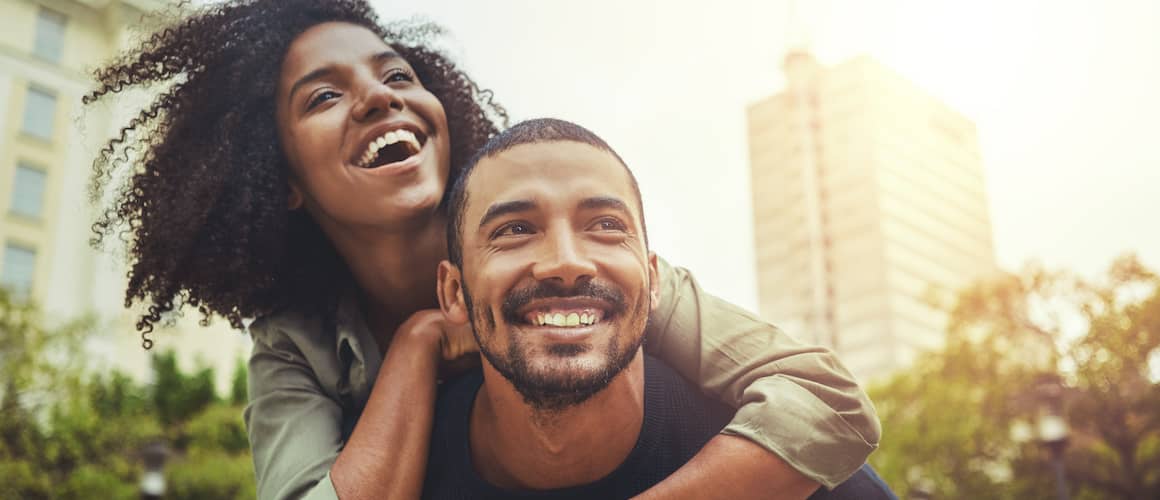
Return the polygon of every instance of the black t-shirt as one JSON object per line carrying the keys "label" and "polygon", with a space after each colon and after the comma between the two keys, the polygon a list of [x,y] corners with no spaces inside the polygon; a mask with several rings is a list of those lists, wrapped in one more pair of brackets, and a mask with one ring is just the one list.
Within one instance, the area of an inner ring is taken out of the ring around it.
{"label": "black t-shirt", "polygon": [[[470,412],[482,381],[482,372],[477,369],[443,386],[438,399],[423,498],[432,500],[503,499],[623,499],[637,495],[667,477],[687,462],[728,423],[735,411],[715,400],[707,398],[661,361],[645,355],[644,423],[636,444],[625,461],[609,475],[595,482],[574,487],[540,491],[514,491],[497,488],[479,477],[472,464],[468,439]],[[863,465],[854,475],[831,491],[820,487],[808,500],[898,500],[894,494],[869,465]]]}
{"label": "black t-shirt", "polygon": [[470,415],[474,400],[483,381],[481,370],[475,370],[443,387],[437,402],[433,434],[423,494],[424,499],[622,499],[637,495],[665,478],[682,466],[728,423],[735,411],[718,402],[707,398],[659,360],[645,355],[644,421],[636,444],[624,462],[610,474],[595,482],[573,487],[541,491],[514,491],[497,488],[479,477],[472,464],[468,438]]}

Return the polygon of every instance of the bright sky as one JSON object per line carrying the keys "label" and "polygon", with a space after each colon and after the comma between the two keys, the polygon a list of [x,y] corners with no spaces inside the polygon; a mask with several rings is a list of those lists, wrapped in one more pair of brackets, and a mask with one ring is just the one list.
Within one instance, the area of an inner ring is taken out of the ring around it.
{"label": "bright sky", "polygon": [[[998,262],[1010,270],[1033,258],[1091,275],[1102,271],[1117,254],[1134,250],[1152,267],[1160,262],[1160,178],[1160,1],[1109,1],[969,2],[888,0],[874,2],[824,0],[800,3],[799,14],[818,59],[829,65],[866,52],[972,119],[979,128]],[[673,262],[690,268],[708,290],[751,309],[756,306],[744,106],[783,87],[779,63],[789,40],[789,1],[590,0],[585,2],[542,0],[372,0],[385,20],[421,14],[450,28],[452,51],[481,85],[492,89],[516,120],[546,115],[572,120],[593,129],[621,153],[641,181],[653,248]]]}

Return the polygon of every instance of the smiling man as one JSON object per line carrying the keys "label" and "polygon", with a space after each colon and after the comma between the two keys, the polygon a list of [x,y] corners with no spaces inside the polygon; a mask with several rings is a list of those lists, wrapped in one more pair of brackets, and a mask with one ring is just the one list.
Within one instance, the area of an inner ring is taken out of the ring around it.
{"label": "smiling man", "polygon": [[[623,161],[604,141],[582,127],[558,120],[542,119],[522,123],[498,135],[477,154],[450,195],[448,237],[450,262],[442,262],[439,273],[440,305],[451,322],[471,324],[483,355],[482,368],[444,387],[439,399],[424,491],[424,498],[627,498],[638,494],[680,468],[729,421],[732,411],[701,395],[660,361],[643,355],[641,347],[648,316],[658,298],[657,258],[648,249],[639,188]],[[890,498],[889,490],[866,468],[833,491],[818,490],[817,498]]]}

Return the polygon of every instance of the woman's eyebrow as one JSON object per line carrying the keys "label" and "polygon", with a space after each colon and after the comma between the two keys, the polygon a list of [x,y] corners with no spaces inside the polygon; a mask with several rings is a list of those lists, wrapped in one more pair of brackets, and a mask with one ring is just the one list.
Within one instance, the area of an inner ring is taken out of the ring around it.
{"label": "woman's eyebrow", "polygon": [[321,79],[331,74],[334,70],[334,65],[329,65],[324,67],[316,69],[308,73],[296,81],[291,88],[286,101],[289,103],[299,88],[313,81]]}
{"label": "woman's eyebrow", "polygon": [[396,52],[392,50],[388,50],[381,52],[374,55],[369,58],[374,62],[383,62],[394,59],[402,59],[402,56]]}

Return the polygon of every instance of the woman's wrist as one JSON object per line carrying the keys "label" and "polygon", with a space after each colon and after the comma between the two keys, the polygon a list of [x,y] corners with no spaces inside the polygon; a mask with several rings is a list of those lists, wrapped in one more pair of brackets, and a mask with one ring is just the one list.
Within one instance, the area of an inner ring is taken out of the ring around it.
{"label": "woman's wrist", "polygon": [[399,327],[394,336],[386,354],[387,357],[401,356],[405,359],[420,360],[434,372],[442,358],[442,350],[443,334],[441,329],[427,311],[422,311]]}

